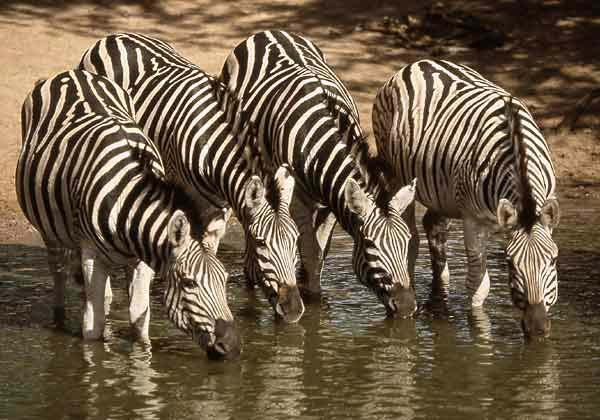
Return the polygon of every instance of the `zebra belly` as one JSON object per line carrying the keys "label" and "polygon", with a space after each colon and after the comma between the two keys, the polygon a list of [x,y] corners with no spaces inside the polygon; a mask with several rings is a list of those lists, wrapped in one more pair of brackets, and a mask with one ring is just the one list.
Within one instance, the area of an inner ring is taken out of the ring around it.
{"label": "zebra belly", "polygon": [[449,177],[442,177],[445,179],[437,179],[434,175],[433,171],[428,170],[424,170],[419,173],[416,171],[402,171],[402,165],[396,165],[397,180],[401,186],[409,184],[413,179],[417,178],[417,183],[416,200],[425,207],[435,212],[450,218],[463,218],[464,212],[457,199],[455,182]]}

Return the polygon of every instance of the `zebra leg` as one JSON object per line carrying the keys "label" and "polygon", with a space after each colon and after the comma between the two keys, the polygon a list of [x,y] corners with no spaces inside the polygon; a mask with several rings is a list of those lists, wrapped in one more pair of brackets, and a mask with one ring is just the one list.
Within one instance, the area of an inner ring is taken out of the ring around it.
{"label": "zebra leg", "polygon": [[[69,250],[65,254],[69,261],[68,264],[68,273],[67,278],[71,278],[76,283],[83,287],[84,285],[81,260],[81,253],[79,249],[75,249]],[[106,280],[105,292],[105,296],[104,305],[105,315],[108,315],[110,312],[110,306],[113,299],[113,295],[111,287],[110,277]]]}
{"label": "zebra leg", "polygon": [[432,288],[431,293],[434,295],[447,294],[449,283],[449,270],[447,260],[447,234],[450,224],[450,220],[446,217],[438,213],[428,209],[423,217],[422,221],[427,237],[429,248],[433,275]]}
{"label": "zebra leg", "polygon": [[304,292],[310,294],[320,294],[321,290],[320,283],[321,274],[324,264],[324,260],[329,248],[332,234],[336,221],[334,214],[327,208],[321,207],[309,202],[310,199],[303,193],[299,191],[295,191],[291,208],[291,213],[293,218],[296,223],[300,233],[299,242],[299,249],[301,261],[303,269],[303,276],[301,284]]}
{"label": "zebra leg", "polygon": [[482,306],[489,292],[490,282],[486,266],[486,249],[488,233],[486,229],[474,220],[470,218],[464,218],[464,237],[468,268],[467,279],[467,287],[471,296],[471,305],[475,307]]}
{"label": "zebra leg", "polygon": [[[128,290],[129,294],[129,313],[130,321],[135,337],[141,341],[147,343],[149,342],[150,300],[150,285],[154,275],[154,271],[141,260],[133,270],[128,270],[128,277],[130,281]],[[129,277],[129,272],[132,275]]]}
{"label": "zebra leg", "polygon": [[408,227],[411,234],[411,237],[408,244],[408,269],[411,281],[412,281],[414,287],[415,275],[415,271],[416,261],[418,257],[419,243],[419,234],[416,222],[415,211],[415,202],[413,201],[406,209],[403,214],[403,218]]}
{"label": "zebra leg", "polygon": [[54,285],[54,302],[53,311],[54,323],[59,327],[63,327],[65,320],[65,298],[66,280],[68,275],[69,251],[63,248],[47,245],[48,257],[48,264],[50,272],[53,277]]}
{"label": "zebra leg", "polygon": [[106,282],[108,278],[108,273],[106,269],[97,257],[95,251],[83,247],[82,252],[82,264],[84,283],[86,298],[84,309],[82,330],[84,339],[98,339],[102,337],[104,331],[105,321],[105,313],[104,302],[106,287]]}

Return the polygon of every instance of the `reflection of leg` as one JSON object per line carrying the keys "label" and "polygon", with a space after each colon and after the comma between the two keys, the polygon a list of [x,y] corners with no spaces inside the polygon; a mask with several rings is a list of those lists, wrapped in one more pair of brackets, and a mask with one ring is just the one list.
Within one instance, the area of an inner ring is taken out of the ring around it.
{"label": "reflection of leg", "polygon": [[427,236],[430,253],[433,274],[432,289],[432,295],[438,295],[442,294],[447,295],[449,283],[449,272],[447,260],[447,234],[450,223],[449,219],[440,214],[428,209],[423,218],[423,225]]}
{"label": "reflection of leg", "polygon": [[111,285],[110,277],[108,277],[106,281],[105,287],[104,300],[104,305],[105,315],[108,315],[110,312],[110,306],[112,302],[113,298],[113,295]]}
{"label": "reflection of leg", "polygon": [[154,271],[143,262],[140,261],[134,270],[129,270],[131,274],[129,286],[129,312],[130,322],[135,335],[138,339],[144,342],[149,342],[150,301],[150,285],[154,275]]}
{"label": "reflection of leg", "polygon": [[82,330],[84,339],[97,339],[101,338],[104,331],[105,317],[104,302],[106,283],[108,276],[106,269],[101,262],[97,259],[94,251],[83,247],[82,252],[82,265],[86,298],[84,309]]}
{"label": "reflection of leg", "polygon": [[64,326],[65,316],[65,296],[66,280],[68,273],[68,250],[47,245],[48,253],[48,263],[50,271],[54,281],[54,305],[53,309],[54,313],[54,321],[56,325],[60,327]]}
{"label": "reflection of leg", "polygon": [[472,306],[481,306],[489,293],[490,283],[486,267],[486,257],[487,231],[474,220],[467,218],[464,221],[464,237],[468,268],[467,279],[467,287],[471,296],[471,300]]}
{"label": "reflection of leg", "polygon": [[415,212],[415,205],[414,200],[406,209],[403,215],[403,218],[408,226],[411,236],[408,245],[408,269],[412,284],[414,287],[415,275],[415,271],[416,261],[418,256],[419,244],[419,234],[416,223]]}
{"label": "reflection of leg", "polygon": [[303,269],[303,278],[301,284],[305,292],[317,294],[320,293],[320,279],[325,257],[328,251],[332,234],[336,221],[335,217],[331,211],[327,208],[319,207],[313,203],[310,203],[310,199],[302,192],[295,192],[292,203],[291,212],[300,232],[299,243],[299,248]]}
{"label": "reflection of leg", "polygon": [[485,312],[482,306],[473,306],[471,311],[472,321],[473,322],[472,327],[473,332],[476,336],[487,340],[491,340],[491,322],[488,315]]}
{"label": "reflection of leg", "polygon": [[257,257],[250,242],[249,235],[250,234],[246,233],[245,237],[245,241],[244,264],[243,269],[246,281],[246,284],[249,289],[253,290],[255,285],[260,284],[260,271],[257,260]]}

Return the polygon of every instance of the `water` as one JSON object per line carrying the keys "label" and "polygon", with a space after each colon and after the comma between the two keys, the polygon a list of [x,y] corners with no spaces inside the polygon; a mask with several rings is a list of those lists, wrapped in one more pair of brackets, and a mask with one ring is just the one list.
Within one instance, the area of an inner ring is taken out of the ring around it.
{"label": "water", "polygon": [[[412,320],[385,320],[383,307],[357,282],[349,267],[351,247],[347,235],[337,232],[326,267],[322,302],[309,304],[300,324],[288,325],[274,321],[272,312],[259,290],[254,293],[244,288],[240,242],[235,233],[228,235],[220,253],[231,274],[229,288],[230,304],[245,342],[240,359],[233,361],[211,361],[186,337],[169,324],[162,308],[159,286],[153,290],[152,348],[133,343],[129,337],[124,283],[114,283],[114,298],[109,323],[112,339],[104,343],[84,343],[80,337],[81,290],[76,285],[69,288],[66,332],[52,329],[52,285],[46,269],[44,248],[20,245],[0,245],[0,418],[96,419],[271,418],[331,419],[356,418],[596,418],[600,409],[600,202],[564,202],[562,223],[555,236],[561,250],[559,261],[559,301],[552,310],[552,332],[549,340],[529,343],[524,341],[510,301],[500,243],[494,240],[489,255],[492,289],[483,311],[472,312],[467,304],[464,255],[460,230],[455,226],[451,235],[451,284],[447,306],[425,311]],[[421,304],[427,299],[429,286],[428,255],[422,233],[417,292]]]}

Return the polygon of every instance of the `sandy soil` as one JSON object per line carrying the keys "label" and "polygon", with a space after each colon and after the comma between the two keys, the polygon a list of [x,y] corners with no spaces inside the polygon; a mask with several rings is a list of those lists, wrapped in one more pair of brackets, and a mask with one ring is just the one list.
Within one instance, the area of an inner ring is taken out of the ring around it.
{"label": "sandy soil", "polygon": [[[377,30],[387,16],[401,23],[423,19],[431,1],[339,0],[298,1],[293,5],[286,1],[137,1],[81,0],[70,1],[4,0],[0,5],[0,177],[0,243],[30,241],[35,235],[20,211],[14,190],[14,173],[20,145],[20,107],[35,81],[75,66],[84,50],[100,37],[119,31],[136,31],[159,37],[173,44],[179,51],[208,72],[218,73],[227,54],[235,45],[253,33],[265,29],[283,29],[303,34],[317,43],[357,100],[365,129],[369,133],[371,104],[377,89],[402,66],[420,58],[435,56],[470,65],[518,96],[526,100],[550,143],[559,180],[561,200],[600,195],[600,106],[596,103],[580,120],[575,132],[557,134],[553,128],[578,99],[594,88],[600,87],[600,9],[586,1],[521,0],[498,2],[472,1],[446,2],[466,10],[503,35],[503,45],[494,49],[466,47],[476,34],[468,34],[461,41],[442,40],[443,34],[410,42],[389,32]],[[489,6],[502,4],[501,10],[493,10]]]}

